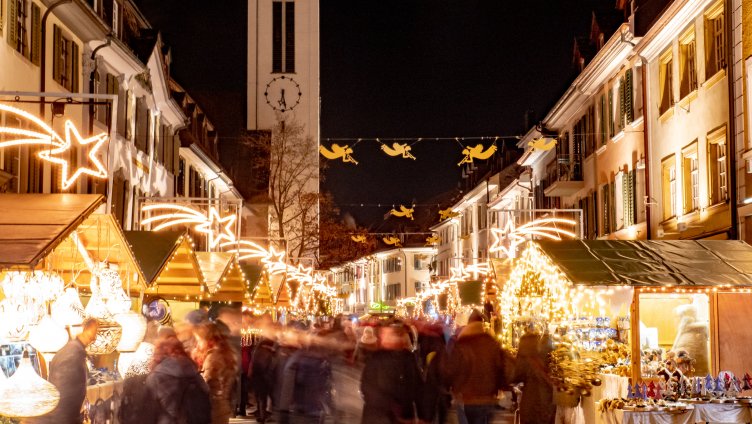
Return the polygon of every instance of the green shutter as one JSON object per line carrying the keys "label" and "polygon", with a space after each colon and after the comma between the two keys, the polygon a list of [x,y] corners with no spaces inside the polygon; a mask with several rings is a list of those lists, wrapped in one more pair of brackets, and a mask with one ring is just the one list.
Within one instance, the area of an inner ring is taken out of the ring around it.
{"label": "green shutter", "polygon": [[608,99],[608,117],[609,133],[609,137],[613,137],[614,135],[614,130],[613,107],[613,89],[609,88]]}
{"label": "green shutter", "polygon": [[7,12],[8,19],[8,32],[7,43],[15,49],[17,42],[16,23],[18,18],[17,17],[17,9],[16,0],[8,0],[8,14]]}
{"label": "green shutter", "polygon": [[607,124],[606,106],[605,95],[600,95],[600,125],[601,141],[602,145],[606,145],[608,141],[607,129],[606,122]]}
{"label": "green shutter", "polygon": [[30,58],[33,64],[38,65],[40,64],[41,36],[42,33],[41,28],[41,16],[40,7],[33,3],[31,5],[31,41]]}
{"label": "green shutter", "polygon": [[632,169],[628,174],[629,180],[628,179],[629,189],[629,221],[630,225],[636,224],[636,213],[637,209],[636,188],[635,184],[636,182],[636,170]]}
{"label": "green shutter", "polygon": [[625,76],[625,80],[626,84],[625,91],[626,101],[625,99],[626,109],[626,119],[628,123],[634,122],[634,110],[633,87],[633,73],[632,69],[627,69]]}
{"label": "green shutter", "polygon": [[620,78],[619,91],[619,112],[620,110],[619,117],[619,130],[623,129],[625,125],[625,114],[626,108],[625,99],[626,95],[625,94],[626,90],[625,79],[624,77]]}
{"label": "green shutter", "polygon": [[630,202],[629,179],[629,173],[622,173],[622,180],[621,178],[622,186],[620,189],[622,190],[622,208],[623,228],[627,228],[632,223],[629,219]]}
{"label": "green shutter", "polygon": [[53,66],[52,71],[54,80],[60,82],[61,69],[62,65],[60,58],[61,54],[61,47],[62,37],[60,29],[57,25],[53,25]]}
{"label": "green shutter", "polygon": [[80,60],[79,49],[78,45],[74,41],[70,41],[71,45],[71,92],[78,92],[80,76],[79,65]]}

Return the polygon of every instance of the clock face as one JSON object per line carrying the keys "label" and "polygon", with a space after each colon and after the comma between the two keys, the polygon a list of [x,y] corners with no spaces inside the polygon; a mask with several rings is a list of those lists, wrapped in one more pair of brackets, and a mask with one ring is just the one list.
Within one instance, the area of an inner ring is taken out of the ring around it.
{"label": "clock face", "polygon": [[299,84],[293,79],[283,75],[274,78],[267,84],[264,93],[267,104],[276,111],[284,112],[293,110],[300,102],[302,94]]}

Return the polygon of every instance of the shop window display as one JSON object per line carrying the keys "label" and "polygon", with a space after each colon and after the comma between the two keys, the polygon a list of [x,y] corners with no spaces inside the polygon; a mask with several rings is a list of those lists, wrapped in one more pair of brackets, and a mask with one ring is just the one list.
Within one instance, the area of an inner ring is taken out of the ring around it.
{"label": "shop window display", "polygon": [[642,352],[642,378],[657,377],[666,371],[670,364],[686,376],[704,376],[710,372],[710,357],[709,298],[704,294],[640,294],[640,344]]}

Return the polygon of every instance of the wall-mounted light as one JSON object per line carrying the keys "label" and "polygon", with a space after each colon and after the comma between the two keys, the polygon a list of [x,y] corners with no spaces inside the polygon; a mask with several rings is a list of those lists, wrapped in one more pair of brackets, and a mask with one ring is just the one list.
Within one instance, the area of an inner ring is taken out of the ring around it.
{"label": "wall-mounted light", "polygon": [[59,118],[63,117],[65,114],[65,103],[56,101],[51,104],[52,113],[54,117]]}

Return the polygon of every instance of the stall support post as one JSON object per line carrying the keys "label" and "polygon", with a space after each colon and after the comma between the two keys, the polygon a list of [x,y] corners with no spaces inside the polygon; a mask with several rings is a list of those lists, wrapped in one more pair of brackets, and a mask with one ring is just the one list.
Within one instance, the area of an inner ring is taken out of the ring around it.
{"label": "stall support post", "polygon": [[631,344],[632,384],[635,384],[640,379],[641,373],[641,349],[640,342],[639,321],[640,323],[639,298],[640,292],[639,288],[635,288],[633,292],[633,298],[631,308],[631,320],[630,324],[631,340],[630,339]]}
{"label": "stall support post", "polygon": [[711,359],[709,364],[712,375],[717,375],[720,371],[720,347],[718,337],[719,327],[718,292],[712,292],[709,294],[710,312],[709,320],[710,334],[710,343]]}

